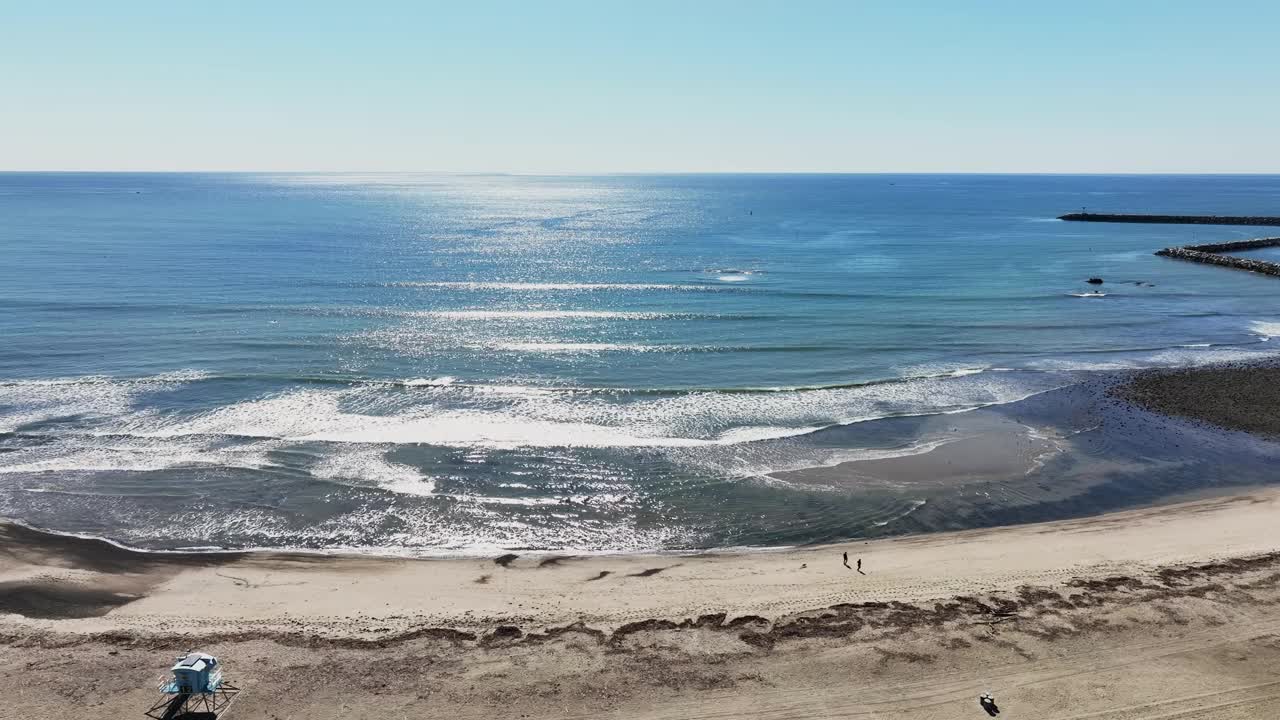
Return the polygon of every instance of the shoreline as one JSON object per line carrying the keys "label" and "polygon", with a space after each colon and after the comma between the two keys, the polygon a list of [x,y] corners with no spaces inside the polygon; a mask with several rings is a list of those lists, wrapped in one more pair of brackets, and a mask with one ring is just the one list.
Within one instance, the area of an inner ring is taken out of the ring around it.
{"label": "shoreline", "polygon": [[[1085,518],[1112,512],[1165,505],[1179,497],[1216,492],[1219,485],[1238,488],[1270,484],[1270,475],[1253,466],[1247,474],[1204,485],[1182,478],[1155,477],[1151,488],[1132,493],[1146,482],[1138,467],[1121,468],[1135,456],[1186,457],[1173,446],[1209,441],[1223,460],[1254,453],[1249,462],[1274,454],[1254,448],[1280,439],[1280,421],[1269,418],[1268,407],[1280,405],[1280,361],[1267,359],[1187,367],[1114,370],[1083,377],[1064,385],[1035,391],[1011,401],[940,414],[893,416],[880,420],[882,449],[874,445],[823,465],[774,471],[767,478],[800,491],[852,493],[851,500],[890,510],[882,520],[839,537],[785,542],[744,542],[702,546],[599,549],[479,546],[452,548],[377,546],[140,546],[106,535],[44,527],[21,518],[0,517],[0,525],[9,524],[54,536],[106,543],[122,551],[172,557],[278,553],[319,557],[353,557],[395,560],[477,560],[512,552],[531,557],[566,555],[603,558],[645,556],[677,558],[696,555],[783,552],[834,543],[1014,526],[1029,523]],[[1053,492],[1012,505],[971,499],[1050,482]],[[1138,483],[1109,499],[1111,490],[1095,491],[1106,472],[1127,471]],[[828,444],[840,444],[839,434],[866,433],[862,423],[819,429]],[[1032,476],[1057,462],[1045,477]],[[1106,447],[1100,455],[1088,444]]]}
{"label": "shoreline", "polygon": [[[937,720],[968,716],[979,693],[993,691],[1010,717],[1164,720],[1179,717],[1239,720],[1280,715],[1280,535],[1280,487],[1231,485],[1242,478],[1209,477],[1162,502],[1066,519],[857,539],[819,545],[614,554],[496,551],[485,557],[404,557],[324,551],[152,551],[0,521],[0,687],[19,689],[6,695],[6,708],[25,718],[61,717],[72,687],[94,687],[94,713],[113,717],[135,715],[155,701],[155,684],[173,656],[195,648],[219,656],[231,681],[245,689],[231,717],[333,719],[447,714],[464,719],[498,717],[669,720],[728,716],[771,720],[879,717]],[[970,420],[1005,436],[945,445],[939,454],[913,456],[927,471],[966,462],[1008,468],[1039,461],[1045,447],[1033,444],[1004,458],[993,451],[1017,446],[1021,424],[1067,408],[1091,428],[1097,412],[1110,422],[1093,429],[1110,444],[1160,431],[1142,444],[1221,442],[1217,454],[1265,440],[1235,433],[1268,412],[1273,365],[1132,372],[1125,383],[1080,387],[1060,398],[1043,396],[1010,415],[981,412]],[[835,483],[884,461],[824,469]],[[1000,486],[979,481],[959,487],[968,494],[998,492]],[[1177,401],[1204,416],[1165,415]],[[1224,386],[1254,398],[1256,408],[1223,393]],[[1077,478],[1055,475],[1069,497]]]}
{"label": "shoreline", "polygon": [[[248,622],[269,625],[313,621],[317,634],[359,635],[365,632],[342,615],[398,620],[405,628],[426,622],[455,628],[508,624],[547,628],[588,616],[609,627],[641,613],[649,620],[687,620],[715,611],[773,618],[818,607],[817,596],[845,602],[879,600],[917,601],[946,597],[949,593],[1010,591],[1026,583],[1054,584],[1066,577],[1253,556],[1280,551],[1280,542],[1259,531],[1280,509],[1280,488],[1249,488],[1239,492],[1073,519],[989,528],[861,540],[787,549],[691,552],[682,554],[572,555],[549,553],[509,553],[481,558],[421,558],[266,551],[211,553],[150,553],[124,549],[110,543],[51,534],[13,524],[0,524],[0,611],[23,616],[20,624],[75,633],[146,628],[154,617],[180,617],[190,611],[206,620],[183,622],[187,630]],[[840,553],[867,559],[866,574],[860,576],[841,566]],[[603,599],[577,592],[590,587],[633,594]],[[745,589],[738,575],[778,574]],[[1045,546],[1044,538],[1073,538],[1073,547]],[[696,591],[671,593],[673,583],[697,585]],[[1013,547],[1036,546],[1033,555],[1020,555]],[[964,565],[963,578],[944,568]],[[848,587],[841,584],[852,576],[864,584]],[[423,596],[430,597],[431,612],[423,612]],[[380,587],[351,592],[372,582]],[[1179,537],[1195,533],[1195,542]],[[509,596],[529,601],[513,604]]]}
{"label": "shoreline", "polygon": [[[1225,720],[1273,716],[1280,703],[1275,672],[1280,670],[1280,538],[1270,531],[1280,506],[1280,489],[1266,488],[1235,495],[1065,521],[782,551],[655,561],[656,557],[456,560],[405,560],[247,552],[236,558],[135,556],[100,543],[7,533],[0,545],[0,587],[11,600],[17,583],[45,587],[40,608],[56,607],[58,584],[84,606],[113,593],[132,593],[132,600],[81,617],[41,618],[0,615],[0,686],[21,689],[6,695],[6,707],[24,718],[61,717],[70,680],[97,688],[95,713],[125,717],[148,707],[171,656],[196,648],[218,655],[232,681],[245,689],[232,717],[310,718],[393,717],[445,713],[463,718],[520,717],[693,718],[714,715],[753,718],[888,716],[925,720],[965,717],[978,693],[993,691],[1011,716],[1134,718],[1204,717]],[[842,566],[842,551],[863,560],[864,576]],[[293,692],[301,672],[308,692]]]}

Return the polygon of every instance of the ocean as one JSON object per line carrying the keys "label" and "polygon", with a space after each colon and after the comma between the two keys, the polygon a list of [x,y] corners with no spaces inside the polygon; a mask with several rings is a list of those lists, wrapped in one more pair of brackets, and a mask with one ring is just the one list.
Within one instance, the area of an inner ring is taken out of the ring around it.
{"label": "ocean", "polygon": [[[1207,463],[1237,457],[1241,440],[1181,455],[1141,442],[1098,441],[1097,405],[1072,390],[1115,371],[1265,358],[1280,348],[1280,280],[1156,257],[1159,247],[1276,234],[1269,228],[1067,223],[1054,219],[1069,211],[1274,215],[1280,176],[685,175],[555,176],[392,174],[178,174],[2,173],[0,194],[0,516],[49,529],[100,536],[143,548],[311,548],[418,554],[469,554],[504,549],[599,552],[774,546],[1082,513],[1194,488]],[[1259,444],[1233,473],[1241,481],[1265,481],[1270,450]],[[981,437],[1005,437],[999,448],[1029,448],[995,465]]]}

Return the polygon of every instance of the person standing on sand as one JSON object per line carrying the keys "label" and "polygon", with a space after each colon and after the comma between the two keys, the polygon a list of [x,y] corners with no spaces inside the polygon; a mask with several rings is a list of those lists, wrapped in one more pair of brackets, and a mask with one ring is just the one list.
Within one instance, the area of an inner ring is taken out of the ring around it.
{"label": "person standing on sand", "polygon": [[865,574],[862,569],[862,561],[859,557],[856,562],[857,572],[861,574]]}
{"label": "person standing on sand", "polygon": [[848,553],[844,551],[843,556],[843,565],[847,568],[852,569],[848,562]]}

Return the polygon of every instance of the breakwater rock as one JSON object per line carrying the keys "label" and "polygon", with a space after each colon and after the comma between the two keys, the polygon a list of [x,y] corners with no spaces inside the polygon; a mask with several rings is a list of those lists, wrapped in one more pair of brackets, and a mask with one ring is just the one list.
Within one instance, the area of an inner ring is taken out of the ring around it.
{"label": "breakwater rock", "polygon": [[1280,246],[1280,237],[1275,237],[1222,243],[1195,245],[1160,249],[1155,254],[1161,256],[1228,267],[1280,277],[1280,263],[1220,254],[1227,252]]}
{"label": "breakwater rock", "polygon": [[1238,216],[1119,214],[1089,213],[1070,213],[1057,218],[1066,221],[1097,222],[1126,223],[1231,225],[1280,226],[1280,216]]}

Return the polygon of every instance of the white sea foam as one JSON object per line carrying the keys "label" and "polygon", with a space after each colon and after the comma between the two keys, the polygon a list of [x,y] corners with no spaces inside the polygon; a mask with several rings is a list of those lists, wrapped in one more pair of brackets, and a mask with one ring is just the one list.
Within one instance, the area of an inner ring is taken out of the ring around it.
{"label": "white sea foam", "polygon": [[204,466],[228,468],[261,469],[272,465],[268,453],[277,443],[260,443],[250,447],[224,447],[208,439],[196,438],[159,439],[132,437],[110,437],[91,439],[76,435],[59,438],[52,442],[0,455],[0,474],[24,473],[28,474],[103,471],[128,472],[151,472],[181,467]]}
{"label": "white sea foam", "polygon": [[[705,391],[636,394],[514,385],[471,385],[448,376],[418,378],[396,383],[418,391],[393,394],[381,384],[297,387],[197,413],[162,413],[133,402],[138,387],[164,387],[170,379],[120,382],[99,378],[0,385],[0,397],[6,398],[0,420],[6,424],[34,416],[89,416],[77,434],[98,439],[83,446],[51,444],[46,454],[8,453],[2,464],[12,473],[64,469],[145,469],[204,463],[266,465],[263,454],[228,454],[215,439],[228,437],[271,441],[352,443],[381,447],[400,443],[489,448],[544,447],[646,447],[663,448],[736,446],[803,435],[824,428],[891,416],[952,413],[1014,401],[1073,381],[1061,371],[1200,364],[1274,355],[1234,348],[1184,348],[1135,357],[1041,360],[1038,369],[1055,372],[990,372],[976,366],[940,365],[908,367],[903,381],[841,388],[732,393]],[[361,456],[359,476],[374,484],[410,479],[375,463],[376,456]],[[605,351],[630,346],[578,343],[533,346],[548,351]],[[119,436],[158,441],[123,446]]]}
{"label": "white sea foam", "polygon": [[982,366],[942,363],[912,365],[901,369],[903,376],[907,378],[963,377],[963,376],[979,374],[992,370],[991,366],[981,365]]}
{"label": "white sea foam", "polygon": [[1253,334],[1257,335],[1266,340],[1276,337],[1280,337],[1280,321],[1269,321],[1258,320],[1250,323],[1250,330]]}
{"label": "white sea foam", "polygon": [[61,418],[115,417],[127,412],[138,395],[145,392],[163,390],[205,378],[209,375],[200,371],[182,371],[141,378],[113,378],[101,376],[0,381],[0,432],[12,432],[25,425]]}
{"label": "white sea foam", "polygon": [[588,505],[603,506],[614,505],[625,502],[632,495],[628,493],[606,493],[586,495],[573,495],[561,497],[523,497],[456,494],[447,496],[458,500],[485,505],[543,506],[576,505]]}
{"label": "white sea foam", "polygon": [[[547,497],[516,497],[469,495],[450,495],[449,497],[464,501],[488,505],[546,506],[565,504],[561,498]],[[567,498],[580,502],[583,498]]]}
{"label": "white sea foam", "polygon": [[449,376],[442,376],[438,378],[420,378],[403,381],[403,385],[407,387],[445,387],[456,383],[456,378]]}
{"label": "white sea foam", "polygon": [[1049,376],[1013,379],[1009,373],[983,373],[845,388],[767,393],[698,392],[619,397],[608,393],[552,391],[548,389],[508,387],[501,394],[470,386],[436,386],[424,395],[388,395],[376,386],[298,389],[241,402],[194,416],[135,415],[109,429],[141,437],[228,436],[280,439],[290,441],[497,447],[676,447],[734,445],[806,434],[825,427],[874,419],[888,415],[957,412],[995,403],[1009,402],[1066,382]]}
{"label": "white sea foam", "polygon": [[1174,367],[1191,367],[1222,363],[1241,363],[1276,358],[1277,350],[1257,350],[1227,347],[1212,347],[1208,349],[1171,349],[1157,352],[1145,358],[1145,366]]}
{"label": "white sea foam", "polygon": [[1117,371],[1164,367],[1193,367],[1232,362],[1248,362],[1276,357],[1277,351],[1260,350],[1210,345],[1203,346],[1183,346],[1153,352],[1143,355],[1124,356],[1105,359],[1086,359],[1072,358],[1046,359],[1033,362],[1028,365],[1038,370],[1059,371]]}
{"label": "white sea foam", "polygon": [[1102,298],[1107,296],[1107,294],[1102,292],[1086,292],[1082,293],[1068,293],[1068,296],[1080,298]]}
{"label": "white sea foam", "polygon": [[884,526],[892,522],[907,516],[926,504],[928,500],[915,500],[910,502],[910,507],[904,511],[886,520],[873,522],[872,525],[877,526]]}
{"label": "white sea foam", "polygon": [[772,485],[780,485],[807,491],[832,489],[829,485],[803,482],[796,478],[781,480],[772,474],[834,467],[845,463],[906,457],[924,454],[968,436],[948,433],[940,437],[929,435],[902,446],[861,448],[830,448],[788,444],[747,448],[741,447],[725,448],[731,455],[673,450],[671,456],[684,465],[699,467],[717,475],[757,479]]}
{"label": "white sea foam", "polygon": [[[599,522],[527,524],[507,519],[511,515],[490,512],[477,497],[476,502],[459,503],[458,516],[440,516],[393,503],[337,514],[314,524],[299,527],[277,513],[248,507],[233,513],[210,513],[196,510],[174,514],[168,523],[151,524],[143,517],[118,517],[113,524],[127,531],[130,542],[144,545],[170,542],[176,530],[185,544],[204,543],[215,546],[227,537],[247,539],[265,549],[285,547],[324,547],[326,552],[363,552],[385,555],[464,557],[492,557],[512,547],[536,547],[546,551],[571,550],[579,553],[606,550],[611,553],[657,552],[669,547],[688,547],[697,542],[696,534],[677,523],[639,526],[627,518]],[[370,529],[389,525],[398,528],[393,532],[371,535]]]}
{"label": "white sea foam", "polygon": [[186,369],[164,373],[140,379],[137,382],[147,385],[172,384],[181,384],[205,380],[215,376],[205,370]]}
{"label": "white sea foam", "polygon": [[365,449],[335,453],[310,469],[312,476],[333,480],[350,480],[371,483],[382,489],[401,494],[429,496],[434,494],[435,482],[410,466],[388,461],[382,449]]}
{"label": "white sea foam", "polygon": [[719,434],[714,440],[714,444],[734,445],[765,440],[778,439],[808,434],[825,428],[828,425],[816,425],[795,427],[775,426],[749,426],[730,429]]}
{"label": "white sea foam", "polygon": [[656,447],[713,444],[715,439],[707,439],[651,435],[638,431],[578,422],[556,422],[496,413],[474,412],[446,412],[428,417],[405,415],[383,417],[373,416],[334,417],[331,425],[294,439],[309,441],[374,443],[423,443],[454,446],[473,445],[500,448],[532,446],[583,447]]}

